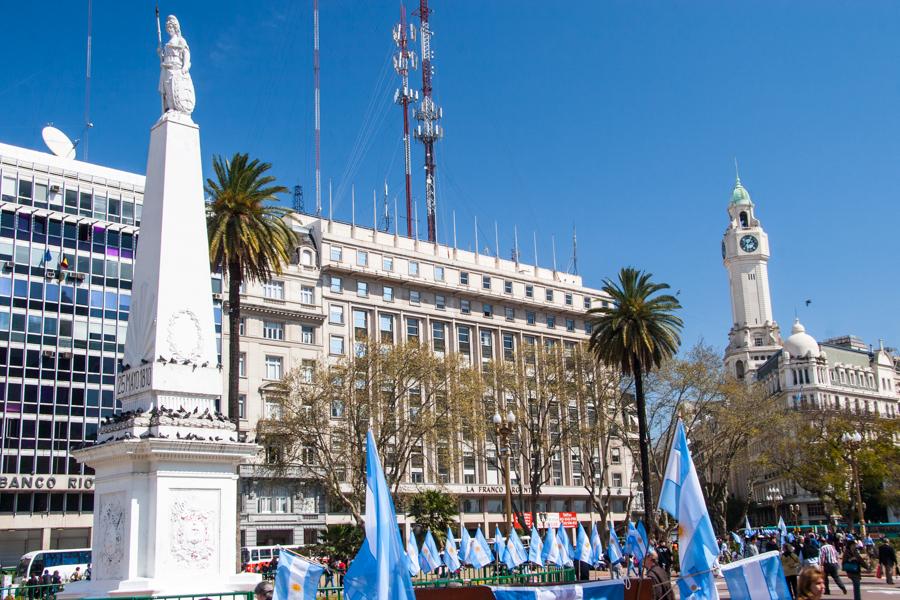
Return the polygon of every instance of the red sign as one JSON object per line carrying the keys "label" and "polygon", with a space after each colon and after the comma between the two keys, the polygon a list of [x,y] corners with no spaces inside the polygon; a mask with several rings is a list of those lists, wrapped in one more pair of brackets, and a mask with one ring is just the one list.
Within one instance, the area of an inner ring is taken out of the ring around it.
{"label": "red sign", "polygon": [[566,528],[576,528],[578,524],[577,513],[575,512],[560,512],[559,515],[560,523]]}
{"label": "red sign", "polygon": [[533,521],[532,517],[532,513],[525,512],[521,514],[521,521],[514,513],[513,517],[514,521],[514,526],[521,527],[522,523],[520,522],[524,521],[526,529],[531,529]]}

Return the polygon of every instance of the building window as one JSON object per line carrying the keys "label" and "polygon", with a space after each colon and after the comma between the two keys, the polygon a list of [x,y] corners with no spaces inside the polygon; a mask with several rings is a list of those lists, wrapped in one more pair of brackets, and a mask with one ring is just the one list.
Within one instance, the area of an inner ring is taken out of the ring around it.
{"label": "building window", "polygon": [[503,333],[502,336],[503,351],[504,359],[511,362],[514,358],[514,353],[515,347],[513,334],[509,333]]}
{"label": "building window", "polygon": [[329,318],[329,322],[333,324],[344,325],[344,307],[341,305],[335,305],[330,305]]}
{"label": "building window", "polygon": [[612,473],[612,487],[619,488],[623,487],[622,486],[622,474],[620,473]]}
{"label": "building window", "polygon": [[275,401],[267,400],[264,406],[264,415],[266,419],[280,419],[282,416],[281,406]]}
{"label": "building window", "polygon": [[241,317],[239,321],[239,336],[243,336],[246,335],[246,318],[242,317]]}
{"label": "building window", "polygon": [[481,349],[481,353],[483,361],[490,361],[493,357],[493,334],[491,330],[481,330],[480,333]]}
{"label": "building window", "polygon": [[279,356],[267,355],[265,357],[265,373],[266,379],[277,380],[282,378],[283,358]]}
{"label": "building window", "polygon": [[409,261],[408,266],[408,275],[418,277],[419,275],[419,263],[416,261]]}
{"label": "building window", "polygon": [[389,314],[383,314],[379,314],[379,318],[380,342],[394,344],[394,316]]}
{"label": "building window", "polygon": [[284,282],[282,281],[273,280],[265,282],[263,286],[265,298],[280,300],[284,300]]}
{"label": "building window", "polygon": [[525,292],[526,298],[533,298],[534,296],[534,289],[533,285],[529,284],[526,284],[525,288]]}
{"label": "building window", "polygon": [[284,340],[285,326],[284,322],[268,321],[263,321],[263,332],[264,338],[274,340]]}
{"label": "building window", "polygon": [[545,298],[547,302],[553,302],[554,300],[554,290],[550,289],[546,289],[545,292]]}
{"label": "building window", "polygon": [[434,266],[434,277],[436,281],[444,281],[445,277],[445,271],[444,267],[440,266]]}
{"label": "building window", "polygon": [[393,287],[389,286],[383,286],[383,300],[387,302],[393,302],[394,298],[394,294]]}
{"label": "building window", "polygon": [[410,303],[416,305],[420,304],[421,300],[421,295],[419,291],[415,290],[410,290],[409,295],[409,299]]}
{"label": "building window", "polygon": [[754,346],[762,346],[763,344],[763,338],[761,337],[755,337],[754,340]]}
{"label": "building window", "polygon": [[536,313],[533,311],[526,311],[526,323],[529,325],[535,325],[536,323]]}
{"label": "building window", "polygon": [[504,280],[504,293],[508,294],[512,294],[513,292],[513,285],[512,281],[510,281],[506,280],[505,282]]}
{"label": "building window", "polygon": [[574,305],[573,304],[573,297],[572,293],[566,292],[564,296],[565,305],[570,306]]}
{"label": "building window", "polygon": [[246,418],[246,394],[239,394],[238,401],[238,406],[239,418],[243,419]]}
{"label": "building window", "polygon": [[419,331],[419,320],[414,318],[407,318],[407,341],[412,342],[418,343],[420,334]]}
{"label": "building window", "polygon": [[314,304],[314,287],[310,286],[301,286],[300,302],[303,304],[310,305]]}
{"label": "building window", "polygon": [[550,329],[554,329],[555,327],[555,316],[548,315],[546,318],[546,323],[548,328]]}
{"label": "building window", "polygon": [[332,293],[342,293],[342,282],[340,277],[332,275],[330,279],[330,289]]}
{"label": "building window", "polygon": [[432,322],[432,336],[433,348],[435,352],[444,352],[446,347],[445,344],[445,325],[441,322]]}
{"label": "building window", "polygon": [[483,316],[487,318],[492,318],[493,314],[493,309],[491,304],[484,303],[482,304],[483,312]]}
{"label": "building window", "polygon": [[338,246],[331,246],[330,251],[330,260],[333,262],[342,262],[342,248]]}
{"label": "building window", "polygon": [[445,296],[441,295],[435,295],[435,305],[436,309],[443,310],[446,308],[446,301]]}
{"label": "building window", "polygon": [[392,272],[394,268],[394,261],[393,257],[387,256],[382,256],[382,267],[384,271]]}
{"label": "building window", "polygon": [[301,377],[301,381],[305,383],[312,383],[313,381],[316,363],[316,360],[307,359],[302,360],[300,373]]}
{"label": "building window", "polygon": [[368,283],[363,281],[357,281],[357,293],[358,297],[364,298],[368,297]]}
{"label": "building window", "polygon": [[238,365],[239,377],[246,377],[246,353],[241,352],[239,356],[239,363]]}
{"label": "building window", "polygon": [[583,302],[583,306],[585,310],[589,310],[591,307],[591,298],[587,297],[584,297]]}
{"label": "building window", "polygon": [[504,309],[506,321],[513,321],[515,318],[515,312],[514,308],[510,307],[505,307]]}
{"label": "building window", "polygon": [[471,355],[471,331],[469,327],[463,326],[457,326],[458,344],[458,352],[468,357]]}
{"label": "building window", "polygon": [[330,354],[335,355],[344,355],[344,337],[336,335],[331,335],[329,343],[329,350]]}
{"label": "building window", "polygon": [[460,299],[460,310],[462,314],[470,314],[471,310],[471,305],[469,300],[462,299],[461,301]]}
{"label": "building window", "polygon": [[305,267],[309,267],[313,266],[313,255],[311,251],[305,249],[300,252],[300,264]]}
{"label": "building window", "polygon": [[573,319],[566,319],[566,330],[569,332],[574,332],[575,330],[575,320]]}
{"label": "building window", "polygon": [[469,285],[469,273],[467,272],[460,272],[460,285]]}
{"label": "building window", "polygon": [[357,258],[357,266],[366,267],[368,264],[368,252],[361,250],[357,250],[356,254]]}
{"label": "building window", "polygon": [[617,447],[613,447],[615,448],[611,448],[611,456],[610,458],[611,464],[621,464],[621,448]]}
{"label": "building window", "polygon": [[491,288],[491,278],[487,275],[482,275],[481,278],[481,289],[486,290],[492,289]]}
{"label": "building window", "polygon": [[315,327],[307,325],[301,325],[301,343],[306,344],[315,344]]}
{"label": "building window", "polygon": [[589,335],[592,334],[592,326],[591,322],[586,320],[584,323],[584,330],[585,334]]}

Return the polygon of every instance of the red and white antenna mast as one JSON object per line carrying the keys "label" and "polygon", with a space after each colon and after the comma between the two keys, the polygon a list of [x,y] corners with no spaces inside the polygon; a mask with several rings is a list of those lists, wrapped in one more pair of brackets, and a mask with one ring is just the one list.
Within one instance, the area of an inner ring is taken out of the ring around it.
{"label": "red and white antenna mast", "polygon": [[416,69],[416,54],[408,48],[408,41],[415,41],[415,28],[411,24],[407,35],[405,6],[401,2],[400,11],[400,23],[393,28],[393,38],[398,47],[398,51],[393,58],[394,68],[401,78],[401,88],[395,92],[394,101],[401,106],[403,114],[403,133],[405,156],[405,183],[407,226],[407,237],[413,237],[411,179],[411,156],[409,126],[409,115],[408,106],[418,98],[418,92],[409,88],[409,69]]}
{"label": "red and white antenna mast", "polygon": [[415,116],[420,123],[415,132],[416,139],[422,142],[425,148],[425,196],[428,230],[428,239],[431,243],[436,241],[436,209],[434,143],[443,136],[443,129],[438,123],[442,115],[442,109],[436,106],[432,98],[432,70],[431,61],[433,57],[430,45],[431,31],[429,27],[429,17],[430,11],[427,0],[420,0],[420,6],[416,12],[421,20],[420,32],[421,46],[422,80],[422,99]]}
{"label": "red and white antenna mast", "polygon": [[316,215],[321,215],[322,208],[321,195],[321,168],[320,145],[320,81],[319,72],[320,68],[319,55],[319,23],[318,0],[313,0],[314,34],[314,50],[313,54],[314,68],[314,96],[315,130],[315,189]]}

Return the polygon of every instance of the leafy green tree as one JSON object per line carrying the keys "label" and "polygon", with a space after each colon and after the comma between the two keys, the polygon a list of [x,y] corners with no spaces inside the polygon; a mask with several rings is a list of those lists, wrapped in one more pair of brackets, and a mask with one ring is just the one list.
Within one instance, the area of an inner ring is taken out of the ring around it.
{"label": "leafy green tree", "polygon": [[423,536],[430,528],[438,543],[442,543],[446,536],[446,530],[454,521],[459,512],[459,506],[458,499],[453,495],[437,490],[423,490],[409,497],[406,502],[406,514],[415,519],[415,527],[419,536]]}
{"label": "leafy green tree", "polygon": [[339,559],[349,564],[355,556],[364,541],[364,528],[348,524],[327,525],[326,531],[320,533],[319,542],[304,549],[305,552],[322,556],[328,556],[331,560]]}
{"label": "leafy green tree", "polygon": [[272,165],[239,153],[227,161],[216,155],[213,160],[215,179],[207,178],[206,191],[208,196],[207,221],[211,266],[228,279],[228,325],[229,337],[228,360],[228,409],[239,430],[239,376],[240,342],[238,334],[240,323],[240,291],[244,282],[269,280],[273,274],[280,274],[294,251],[296,236],[283,219],[289,210],[272,205],[279,195],[288,191],[286,187],[275,184],[275,178],[267,173]]}
{"label": "leafy green tree", "polygon": [[649,531],[654,523],[649,457],[650,445],[643,380],[645,374],[676,354],[680,344],[680,331],[684,321],[673,312],[682,308],[675,296],[658,293],[670,288],[668,284],[652,282],[652,274],[629,267],[620,270],[618,283],[606,278],[602,290],[612,301],[609,305],[596,307],[587,312],[593,326],[589,346],[599,362],[611,367],[617,367],[625,374],[634,378],[635,394],[638,422],[645,525]]}

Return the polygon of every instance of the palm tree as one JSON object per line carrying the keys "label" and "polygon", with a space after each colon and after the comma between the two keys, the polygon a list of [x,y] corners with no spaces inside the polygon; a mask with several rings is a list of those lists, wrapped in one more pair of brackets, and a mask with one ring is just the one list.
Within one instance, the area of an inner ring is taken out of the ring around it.
{"label": "palm tree", "polygon": [[213,164],[216,180],[207,179],[206,192],[209,198],[207,206],[207,220],[211,266],[228,278],[228,329],[229,333],[228,364],[228,409],[240,436],[239,399],[238,387],[239,383],[240,342],[238,333],[240,326],[240,290],[245,281],[266,281],[274,274],[280,274],[290,259],[296,239],[295,234],[282,218],[291,211],[285,208],[271,205],[278,195],[288,191],[286,187],[275,184],[275,178],[267,173],[272,164],[249,159],[248,155],[237,153],[229,160],[223,160],[221,156],[214,157]]}
{"label": "palm tree", "polygon": [[611,305],[594,308],[588,311],[592,326],[589,347],[599,362],[607,366],[619,368],[623,374],[633,376],[637,409],[644,507],[644,520],[647,530],[651,531],[652,496],[650,483],[649,452],[650,441],[647,425],[643,381],[643,375],[675,355],[680,344],[680,331],[684,321],[673,312],[682,308],[676,297],[666,294],[654,295],[669,288],[669,284],[652,282],[652,274],[627,267],[620,270],[618,283],[605,278],[602,290],[612,300]]}

